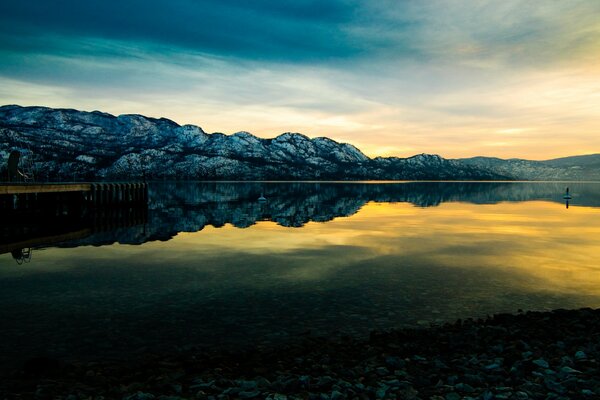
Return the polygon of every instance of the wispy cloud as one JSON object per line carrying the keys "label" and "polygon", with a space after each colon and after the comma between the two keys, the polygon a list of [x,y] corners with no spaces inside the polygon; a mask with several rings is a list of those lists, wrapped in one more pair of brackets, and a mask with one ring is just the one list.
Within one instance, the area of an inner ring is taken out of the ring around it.
{"label": "wispy cloud", "polygon": [[48,2],[38,0],[26,3],[0,2],[0,102],[103,110],[117,114],[132,112],[171,118],[181,123],[195,123],[210,131],[234,132],[243,129],[268,138],[284,131],[300,131],[312,136],[328,136],[355,144],[371,155],[396,153],[402,157],[417,152],[433,152],[452,157],[482,154],[539,158],[582,152],[600,152],[600,81],[600,3],[595,1],[545,2],[515,1],[370,1],[336,0],[330,2],[300,1],[289,4],[266,1],[130,1],[82,2],[71,0]]}

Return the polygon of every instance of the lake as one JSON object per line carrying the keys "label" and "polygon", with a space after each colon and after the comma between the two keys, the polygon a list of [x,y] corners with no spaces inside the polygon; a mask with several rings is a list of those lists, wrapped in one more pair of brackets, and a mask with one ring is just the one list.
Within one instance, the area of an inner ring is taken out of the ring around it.
{"label": "lake", "polygon": [[[147,353],[177,352],[195,348],[233,348],[272,345],[313,335],[367,335],[371,330],[435,324],[496,313],[600,306],[600,183],[453,182],[297,183],[168,182],[151,184],[148,211],[92,212],[89,226],[79,220],[43,227],[44,237],[30,247],[0,254],[0,358],[3,366],[11,368],[29,357],[43,355],[64,359],[128,358]],[[14,235],[4,226],[3,241],[8,244]],[[563,198],[567,185],[573,197],[568,206]],[[263,194],[267,202],[256,200]]]}

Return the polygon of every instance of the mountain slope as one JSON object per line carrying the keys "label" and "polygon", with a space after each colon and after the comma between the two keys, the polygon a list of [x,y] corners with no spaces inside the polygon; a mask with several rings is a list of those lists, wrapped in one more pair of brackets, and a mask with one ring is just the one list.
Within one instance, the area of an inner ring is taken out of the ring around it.
{"label": "mountain slope", "polygon": [[542,161],[542,163],[553,166],[567,167],[578,166],[585,167],[583,166],[600,167],[600,154],[592,154],[588,155],[573,156]]}
{"label": "mountain slope", "polygon": [[584,156],[575,156],[543,161],[536,161],[520,159],[503,159],[491,157],[477,157],[461,159],[456,160],[462,163],[477,168],[484,169],[497,174],[520,180],[600,180],[600,155],[586,155]]}
{"label": "mountain slope", "polygon": [[191,125],[181,126],[171,120],[150,118],[139,115],[125,115],[115,116],[97,111],[85,112],[69,109],[55,109],[44,107],[24,107],[10,105],[0,107],[0,154],[5,160],[12,148],[20,150],[26,158],[32,159],[37,179],[81,180],[104,179],[126,179],[146,177],[150,179],[232,179],[241,180],[264,179],[502,179],[506,177],[490,170],[433,155],[423,154],[407,158],[390,157],[370,159],[354,146],[336,142],[325,137],[311,139],[299,133],[285,133],[272,139],[261,139],[243,131],[229,136],[219,133],[208,134],[198,127]]}

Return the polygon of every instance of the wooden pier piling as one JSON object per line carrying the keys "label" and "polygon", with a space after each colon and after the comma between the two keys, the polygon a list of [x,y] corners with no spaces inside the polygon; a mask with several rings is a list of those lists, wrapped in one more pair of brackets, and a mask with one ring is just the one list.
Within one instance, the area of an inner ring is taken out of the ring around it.
{"label": "wooden pier piling", "polygon": [[122,206],[131,206],[146,205],[148,200],[148,183],[114,182],[106,183],[0,183],[0,208],[5,209],[20,209],[38,206],[45,202],[52,202],[87,205],[93,207]]}

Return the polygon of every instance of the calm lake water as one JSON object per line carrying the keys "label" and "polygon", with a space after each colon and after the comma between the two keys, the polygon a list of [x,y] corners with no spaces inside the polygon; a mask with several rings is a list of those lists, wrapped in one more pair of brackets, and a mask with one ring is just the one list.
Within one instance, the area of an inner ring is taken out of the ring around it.
{"label": "calm lake water", "polygon": [[[46,243],[41,242],[28,253],[27,249],[0,254],[0,356],[2,365],[10,367],[31,356],[44,355],[67,359],[88,359],[135,356],[139,354],[184,351],[193,347],[232,347],[276,344],[310,335],[346,334],[366,335],[370,330],[435,323],[502,312],[600,306],[600,183],[198,183],[152,183],[147,215],[114,222],[123,216],[93,216],[91,225],[61,224],[44,232]],[[567,209],[563,195],[569,185],[573,198]],[[268,201],[257,202],[262,192]]]}

